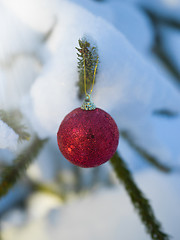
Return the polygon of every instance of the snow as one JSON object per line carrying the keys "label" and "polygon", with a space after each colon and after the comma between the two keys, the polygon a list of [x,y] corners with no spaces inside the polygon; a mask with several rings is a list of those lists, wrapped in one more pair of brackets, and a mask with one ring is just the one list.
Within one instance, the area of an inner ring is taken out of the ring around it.
{"label": "snow", "polygon": [[57,175],[60,168],[63,167],[62,161],[59,161],[60,156],[59,155],[59,150],[55,140],[53,139],[49,139],[49,140],[46,144],[46,148],[43,148],[39,155],[37,156],[36,161],[33,162],[29,168],[28,167],[27,173],[30,178],[39,182],[45,182],[49,183],[49,182],[53,181],[55,175]]}
{"label": "snow", "polygon": [[56,20],[55,15],[55,6],[56,0],[50,0],[52,1],[46,0],[29,0],[25,1],[21,0],[13,0],[15,1],[7,0],[2,0],[3,4],[9,8],[17,17],[24,24],[35,31],[41,33],[47,33],[52,27],[55,23]]}
{"label": "snow", "polygon": [[40,47],[40,44],[41,36],[30,28],[29,28],[20,21],[17,17],[13,15],[13,13],[1,3],[0,4],[0,29],[1,35],[0,56],[0,62],[1,64],[5,62],[6,63],[12,56],[20,54],[24,52],[25,53],[30,53],[35,52],[38,47]]}
{"label": "snow", "polygon": [[148,18],[139,8],[133,5],[129,5],[128,3],[124,2],[113,2],[112,7],[114,11],[113,14],[115,19],[114,20],[114,26],[125,35],[130,43],[140,52],[144,52],[149,51],[152,46],[154,39],[154,35],[150,20]]}
{"label": "snow", "polygon": [[[0,2],[0,34],[1,32],[0,56],[0,108],[9,109],[18,108],[21,101],[21,97],[26,94],[31,84],[34,80],[39,70],[41,63],[40,64],[41,52],[43,46],[41,46],[42,37],[40,34],[28,27],[23,23],[6,7]],[[39,56],[36,52],[38,48]]]}
{"label": "snow", "polygon": [[[51,196],[44,197],[44,201],[42,209],[37,211],[37,206],[39,202],[42,202],[42,195],[37,194],[28,202],[28,208],[30,213],[29,218],[25,223],[23,229],[23,220],[20,228],[15,228],[11,227],[11,230],[4,232],[3,237],[8,240],[13,239],[22,240],[26,235],[26,239],[43,240],[55,239],[69,240],[73,238],[81,240],[88,239],[103,239],[107,240],[112,239],[122,239],[131,240],[133,235],[133,239],[143,240],[145,239],[150,240],[150,238],[145,231],[144,227],[141,223],[127,195],[123,189],[119,187],[115,187],[111,189],[103,189],[90,195],[85,196],[77,199],[72,200],[64,206],[63,206],[61,202],[58,203],[55,197]],[[136,174],[136,180],[147,196],[150,200],[157,217],[162,223],[167,232],[172,236],[174,240],[178,240],[180,232],[179,225],[178,225],[180,218],[179,203],[180,191],[176,182],[179,182],[179,175],[168,176],[150,171],[145,171],[140,173]],[[24,213],[19,213],[18,220],[22,214]],[[1,224],[6,224],[3,220]],[[43,207],[47,204],[47,208]]]}
{"label": "snow", "polygon": [[38,74],[41,68],[41,66],[39,62],[35,57],[27,55],[19,55],[14,61],[12,65],[2,67],[2,70],[3,78],[0,80],[2,85],[1,91],[3,92],[2,98],[2,102],[0,102],[0,107],[2,108],[9,109],[13,109],[19,108],[20,103],[22,103],[22,99],[29,91],[31,86]]}
{"label": "snow", "polygon": [[2,71],[0,69],[0,105],[1,109],[2,107],[5,103],[5,98],[4,85],[5,81],[4,80],[4,75]]}
{"label": "snow", "polygon": [[[172,77],[150,53],[152,47],[154,43],[154,30],[149,18],[140,6],[145,6],[161,16],[178,21],[180,14],[178,1],[131,0],[125,1],[114,0],[101,2],[88,0],[57,1],[43,0],[2,0],[0,4],[0,109],[20,109],[30,124],[30,131],[37,133],[40,138],[50,137],[49,142],[28,170],[27,174],[30,179],[44,183],[52,182],[59,172],[70,184],[74,181],[73,168],[62,156],[56,143],[56,133],[61,122],[66,115],[75,108],[81,106],[82,102],[78,98],[78,89],[76,85],[78,80],[76,48],[78,44],[78,39],[86,35],[93,39],[97,44],[100,58],[99,71],[93,92],[92,98],[96,105],[111,114],[116,121],[120,130],[127,130],[139,145],[149,153],[163,162],[177,167],[180,162],[180,152],[179,143],[180,121],[179,117],[167,119],[153,115],[153,110],[166,109],[180,113],[180,99],[179,88]],[[4,239],[36,239],[40,240],[57,239],[67,240],[72,239],[123,239],[127,240],[136,239],[140,240],[149,239],[124,190],[118,187],[111,189],[98,190],[83,198],[78,198],[64,205],[52,196],[43,195],[37,195],[29,199],[27,206],[27,211],[14,211],[7,216],[3,231]],[[138,183],[150,199],[158,218],[163,224],[164,229],[178,240],[180,234],[178,224],[180,216],[179,207],[179,175],[166,176],[147,170],[149,166],[129,145],[121,136],[118,151],[127,162],[131,170],[135,172]],[[4,123],[0,121],[0,136],[1,160],[8,162],[15,156],[9,155],[9,149],[14,151],[17,146],[18,135]],[[179,66],[179,32],[166,27],[160,27],[163,38],[163,48],[169,53],[174,65]],[[0,211],[7,209],[26,194],[19,194],[19,190],[15,188],[0,203]],[[87,185],[92,173],[89,169],[81,170],[82,178],[82,184]],[[101,182],[111,170],[108,163],[100,168]],[[16,216],[22,228],[15,228]],[[48,36],[50,29],[52,33]]]}
{"label": "snow", "polygon": [[13,129],[12,129],[5,123],[1,120],[0,121],[0,149],[4,149],[7,148],[11,150],[16,150],[19,136],[15,133]]}
{"label": "snow", "polygon": [[148,18],[139,7],[129,4],[124,1],[105,1],[103,4],[97,1],[72,0],[73,1],[87,9],[92,13],[98,17],[103,18],[109,22],[125,35],[125,36],[136,49],[141,52],[145,52],[149,51],[152,46],[154,38],[154,35],[150,20]]}

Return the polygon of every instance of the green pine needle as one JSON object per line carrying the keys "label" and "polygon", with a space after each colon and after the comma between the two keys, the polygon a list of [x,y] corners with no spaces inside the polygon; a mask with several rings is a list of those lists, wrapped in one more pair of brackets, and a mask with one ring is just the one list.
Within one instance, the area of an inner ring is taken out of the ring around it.
{"label": "green pine needle", "polygon": [[16,158],[13,162],[14,163],[10,166],[5,167],[2,172],[0,178],[0,198],[7,194],[11,187],[15,186],[14,185],[24,173],[27,168],[34,159],[38,154],[44,145],[47,140],[48,139],[41,140],[37,137],[35,137],[35,138],[31,144],[19,155]]}
{"label": "green pine needle", "polygon": [[86,38],[81,38],[83,39],[79,39],[79,49],[77,46],[76,48],[78,52],[77,53],[78,64],[79,80],[77,84],[79,88],[79,98],[82,98],[84,95],[84,58],[85,60],[86,78],[87,86],[87,90],[89,90],[91,88],[93,79],[94,71],[97,61],[98,57],[97,48],[95,45],[91,46],[93,45],[89,42],[88,42]]}
{"label": "green pine needle", "polygon": [[110,161],[118,178],[123,184],[135,208],[138,212],[142,222],[145,226],[147,231],[150,235],[153,240],[170,240],[170,237],[165,233],[162,230],[161,224],[159,223],[154,214],[149,202],[145,197],[134,181],[134,180],[131,174],[122,158],[119,156],[117,152],[115,154]]}
{"label": "green pine needle", "polygon": [[25,130],[27,130],[26,126],[21,123],[22,119],[22,115],[18,110],[14,110],[9,112],[3,111],[5,110],[0,110],[0,119],[4,122],[17,133],[19,137],[19,141],[25,140],[29,140],[30,138],[30,134]]}
{"label": "green pine needle", "polygon": [[128,143],[139,155],[143,157],[144,161],[145,160],[153,166],[159,170],[166,173],[171,173],[169,172],[173,171],[173,168],[161,162],[153,156],[151,155],[136,143],[132,136],[126,131],[121,131],[120,134]]}

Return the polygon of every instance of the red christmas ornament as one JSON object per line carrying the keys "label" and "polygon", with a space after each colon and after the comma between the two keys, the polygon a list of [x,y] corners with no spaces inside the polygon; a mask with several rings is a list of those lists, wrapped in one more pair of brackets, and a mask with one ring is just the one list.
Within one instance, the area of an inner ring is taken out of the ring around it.
{"label": "red christmas ornament", "polygon": [[95,107],[95,105],[90,101],[90,97],[91,96],[87,95],[84,103],[81,108],[77,108],[71,112],[65,117],[60,126],[57,135],[57,139],[59,148],[62,153],[67,160],[76,165],[82,167],[87,168],[99,166],[107,161],[112,157],[116,150],[118,145],[119,137],[119,132],[116,124],[112,117],[107,113],[101,109]]}
{"label": "red christmas ornament", "polygon": [[86,76],[85,57],[85,53],[83,57],[84,73],[84,88],[86,97],[83,104],[81,108],[77,108],[71,112],[65,117],[60,126],[57,135],[57,139],[59,148],[62,153],[67,160],[76,165],[82,167],[87,168],[99,166],[107,161],[112,157],[116,150],[118,145],[119,137],[119,132],[116,124],[112,117],[107,113],[101,109],[97,108],[91,101],[90,97],[93,89],[95,78],[98,61],[98,56],[97,58],[97,62],[94,70],[94,74],[92,86],[90,94],[87,93],[86,88]]}

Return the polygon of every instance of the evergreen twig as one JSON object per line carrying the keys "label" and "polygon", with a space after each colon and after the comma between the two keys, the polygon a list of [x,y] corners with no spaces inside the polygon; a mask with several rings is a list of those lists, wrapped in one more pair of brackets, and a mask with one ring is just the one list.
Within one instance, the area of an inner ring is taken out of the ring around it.
{"label": "evergreen twig", "polygon": [[171,118],[178,117],[179,116],[179,112],[178,114],[177,112],[166,109],[157,109],[159,110],[154,110],[153,113],[155,115],[165,117]]}
{"label": "evergreen twig", "polygon": [[0,119],[4,122],[16,132],[19,136],[19,141],[25,140],[29,140],[30,138],[30,134],[25,130],[27,129],[26,126],[21,123],[22,119],[22,114],[17,110],[12,111],[8,112],[4,111],[5,110],[0,110]]}
{"label": "evergreen twig", "polygon": [[44,35],[42,41],[43,43],[48,41],[51,37],[54,31],[56,26],[57,26],[57,22],[58,22],[56,17],[55,17],[52,25],[49,29]]}
{"label": "evergreen twig", "polygon": [[27,168],[33,160],[38,154],[47,140],[48,139],[41,140],[37,137],[35,137],[35,138],[31,144],[20,154],[19,154],[13,162],[13,164],[4,168],[0,177],[0,198],[3,197],[18,180],[22,175]]}
{"label": "evergreen twig", "polygon": [[136,143],[131,135],[126,131],[121,131],[121,135],[128,143],[139,155],[143,157],[144,161],[145,160],[153,166],[157,168],[159,170],[166,173],[171,173],[169,172],[173,171],[173,168],[161,162],[156,158],[150,154]]}
{"label": "evergreen twig", "polygon": [[0,240],[3,240],[2,236],[1,223],[0,221]]}
{"label": "evergreen twig", "polygon": [[178,30],[180,29],[180,21],[173,19],[172,17],[160,15],[161,14],[154,12],[156,11],[151,10],[146,7],[142,7],[142,10],[144,10],[145,14],[148,15],[154,24],[158,23],[162,25],[165,25]]}
{"label": "evergreen twig", "polygon": [[171,59],[168,55],[163,49],[162,44],[162,40],[160,36],[158,36],[158,39],[153,49],[153,51],[157,56],[167,70],[171,73],[175,80],[177,80],[178,85],[180,82],[180,70],[173,64]]}
{"label": "evergreen twig", "polygon": [[155,36],[155,40],[154,45],[152,49],[153,52],[158,58],[164,66],[171,74],[177,82],[179,85],[180,81],[180,70],[177,65],[176,67],[172,62],[171,58],[167,52],[167,49],[164,49],[163,46],[163,37],[161,36],[161,32],[160,30],[162,26],[172,27],[170,28],[179,30],[180,28],[180,22],[168,17],[161,16],[155,12],[151,10],[144,7],[142,8],[149,17],[150,18],[154,28]]}
{"label": "evergreen twig", "polygon": [[82,178],[81,169],[79,167],[75,166],[73,166],[73,173],[75,177],[76,180],[74,182],[74,190],[77,194],[78,193],[81,191],[82,191],[83,187],[83,183]]}
{"label": "evergreen twig", "polygon": [[161,225],[157,220],[154,214],[151,206],[148,200],[141,191],[136,184],[131,174],[122,158],[119,156],[117,152],[115,154],[110,161],[115,171],[118,178],[123,184],[135,208],[138,212],[142,222],[145,226],[147,231],[150,235],[153,240],[170,240],[170,238],[167,234],[163,232]]}
{"label": "evergreen twig", "polygon": [[30,181],[32,189],[36,191],[41,192],[57,197],[59,200],[64,202],[66,200],[66,196],[64,192],[60,191],[59,186],[53,185],[45,183],[34,181],[31,179],[27,179]]}
{"label": "evergreen twig", "polygon": [[83,39],[79,39],[79,49],[77,46],[76,49],[78,50],[77,54],[78,64],[79,80],[77,84],[79,88],[79,96],[81,99],[84,95],[84,60],[85,58],[86,75],[87,89],[88,91],[91,87],[93,78],[94,71],[97,61],[98,57],[97,48],[96,46],[91,44],[86,38],[81,38]]}

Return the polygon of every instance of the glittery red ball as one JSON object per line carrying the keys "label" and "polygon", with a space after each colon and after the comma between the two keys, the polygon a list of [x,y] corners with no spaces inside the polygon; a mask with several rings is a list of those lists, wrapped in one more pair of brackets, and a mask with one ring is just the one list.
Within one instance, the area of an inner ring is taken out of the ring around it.
{"label": "glittery red ball", "polygon": [[71,112],[65,117],[60,126],[57,135],[58,146],[64,157],[72,163],[78,166],[86,168],[99,166],[107,161],[112,157],[116,150],[118,145],[119,136],[119,132],[117,126],[115,122],[109,114],[102,110],[98,108],[94,110],[82,110],[81,108],[77,108]]}

